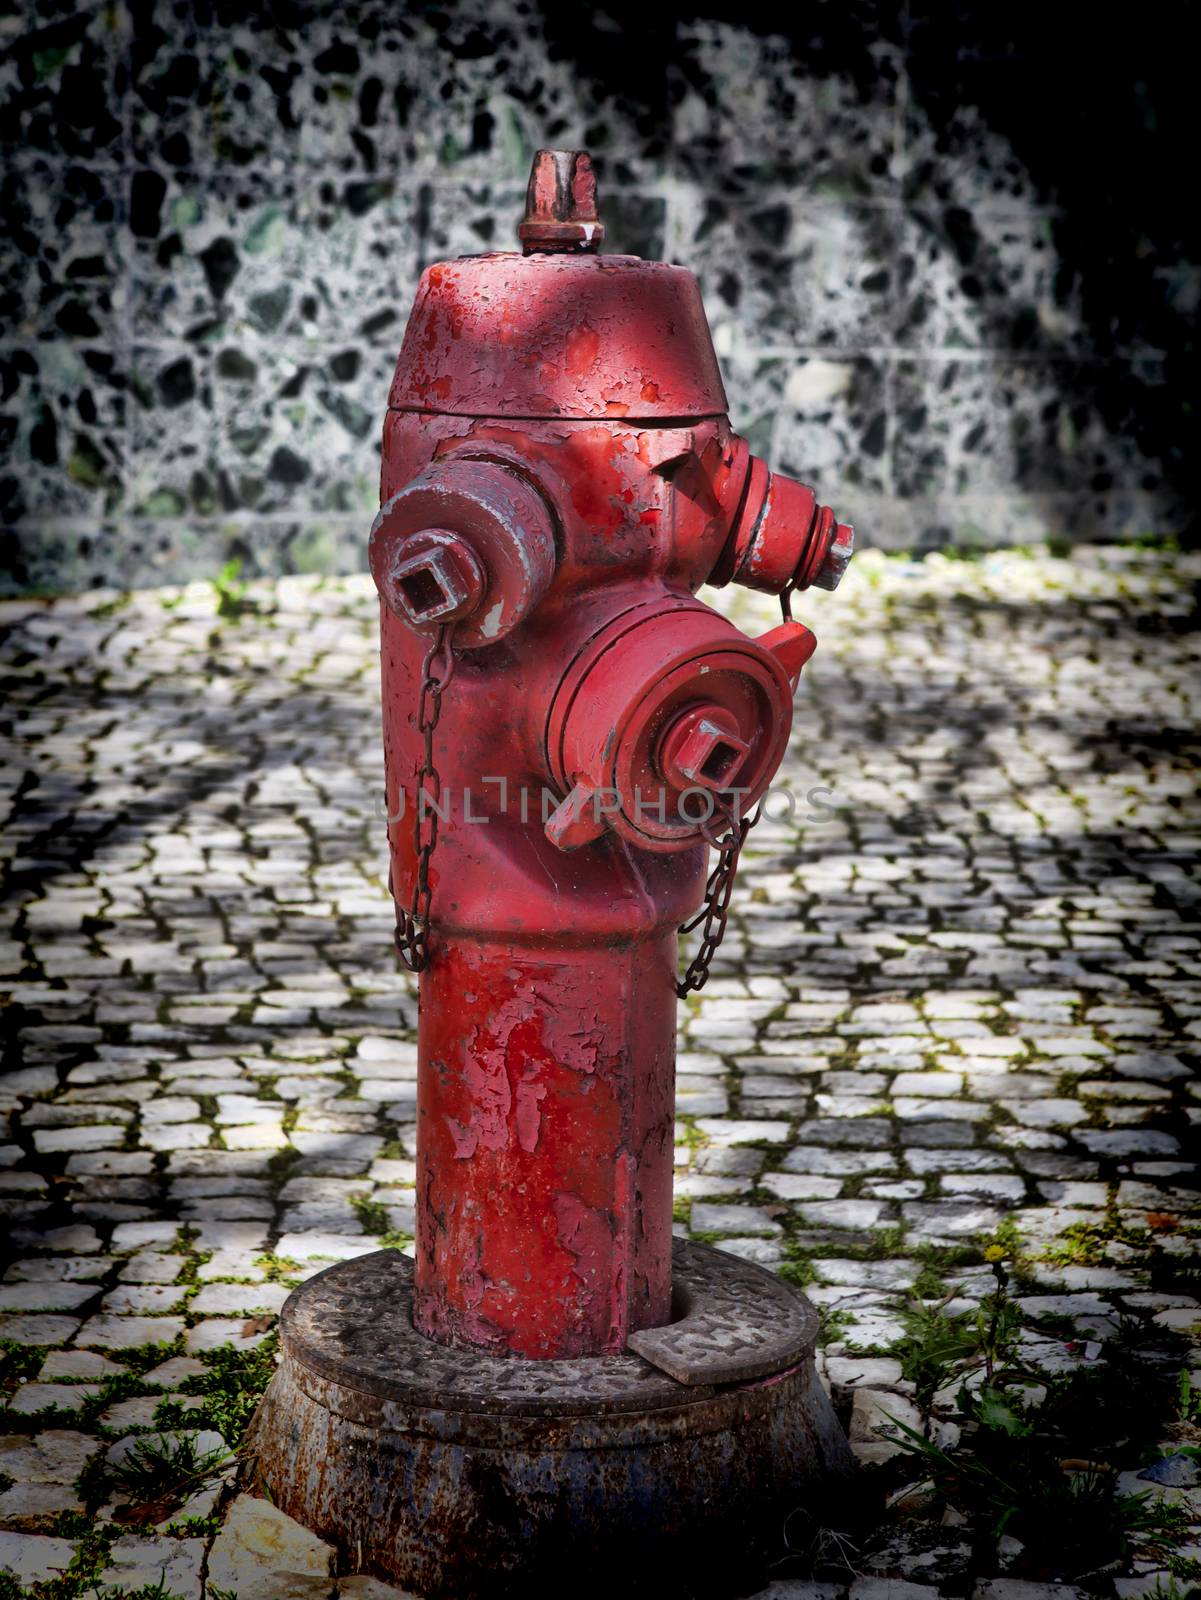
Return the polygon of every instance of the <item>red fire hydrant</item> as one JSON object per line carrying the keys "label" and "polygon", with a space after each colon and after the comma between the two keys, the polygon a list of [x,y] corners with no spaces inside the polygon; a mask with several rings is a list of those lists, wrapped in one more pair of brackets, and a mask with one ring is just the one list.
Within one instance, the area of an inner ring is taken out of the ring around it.
{"label": "red fire hydrant", "polygon": [[417,1325],[432,1338],[547,1358],[623,1350],[631,1333],[669,1320],[677,929],[701,904],[709,845],[729,852],[776,769],[789,737],[793,688],[816,641],[799,621],[752,641],[692,595],[701,584],[735,581],[772,593],[838,583],[852,537],[803,485],[770,472],[734,433],[694,277],[677,266],[603,254],[591,165],[585,154],[543,151],[534,166],[520,255],[496,253],[435,265],[424,275],[398,364],[384,432],[383,506],[371,536],[371,568],[381,595],[384,723],[393,884],[407,947],[421,969],[416,1288]]}
{"label": "red fire hydrant", "polygon": [[[412,1282],[384,1264],[407,1308],[397,1339],[434,1382],[441,1411],[477,1417],[477,1377],[511,1432],[458,1447],[509,1452],[506,1515],[515,1527],[548,1468],[523,1465],[532,1394],[551,1394],[575,1372],[583,1388],[556,1411],[563,1484],[579,1473],[574,1511],[534,1524],[548,1541],[584,1524],[596,1494],[615,1534],[647,1484],[644,1462],[618,1490],[613,1442],[595,1419],[636,1408],[622,1384],[659,1420],[677,1404],[689,1420],[661,1440],[646,1421],[638,1438],[683,1484],[718,1469],[679,1454],[680,1438],[716,1437],[796,1463],[797,1406],[816,1407],[806,1303],[761,1270],[695,1246],[678,1251],[673,1285],[672,1192],[676,994],[700,987],[722,931],[739,849],[789,740],[794,688],[816,640],[789,612],[792,591],[836,586],[851,552],[852,533],[800,483],[771,472],[733,431],[695,278],[679,266],[603,254],[591,163],[584,152],[540,151],[533,168],[519,254],[495,253],[437,264],[425,271],[403,343],[384,426],[381,510],[370,535],[370,566],[380,594],[386,784],[398,948],[420,977],[416,1251]],[[754,640],[694,597],[699,586],[733,581],[785,598],[781,624]],[[482,1525],[474,1472],[422,1455],[403,1469],[418,1499],[433,1476],[476,1532]],[[306,1373],[338,1365],[320,1346],[315,1294],[284,1323],[295,1385],[316,1398]],[[360,1525],[320,1496],[289,1492],[282,1467],[271,1480],[298,1515],[343,1532]],[[752,1317],[732,1334],[704,1300],[726,1308],[760,1300],[781,1318],[778,1350]],[[437,1569],[411,1555],[376,1558],[395,1577],[438,1591],[452,1544]],[[701,944],[682,980],[677,977],[677,930],[695,918]],[[588,1415],[592,1431],[572,1444],[563,1418]],[[836,1456],[827,1422],[803,1423]],[[499,1563],[531,1582],[526,1558]],[[476,1593],[458,1565],[453,1593]],[[609,1450],[596,1472],[584,1457]]]}

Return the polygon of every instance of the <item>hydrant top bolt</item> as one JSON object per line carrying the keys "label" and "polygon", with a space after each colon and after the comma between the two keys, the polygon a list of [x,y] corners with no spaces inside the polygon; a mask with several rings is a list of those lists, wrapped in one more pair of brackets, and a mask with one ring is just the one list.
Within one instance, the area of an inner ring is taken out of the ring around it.
{"label": "hydrant top bolt", "polygon": [[485,574],[477,557],[468,544],[456,534],[443,529],[429,529],[414,535],[399,547],[397,560],[386,581],[385,598],[389,607],[415,627],[426,627],[458,620],[469,615],[478,607],[486,588]]}
{"label": "hydrant top bolt", "polygon": [[681,790],[698,787],[717,793],[733,784],[750,751],[750,746],[741,736],[731,714],[716,705],[705,705],[686,711],[672,723],[664,735],[660,746],[659,765],[666,780]]}
{"label": "hydrant top bolt", "polygon": [[517,230],[525,253],[596,252],[604,236],[604,229],[598,218],[595,176],[590,157],[586,151],[543,149],[535,154],[528,185],[525,216]]}

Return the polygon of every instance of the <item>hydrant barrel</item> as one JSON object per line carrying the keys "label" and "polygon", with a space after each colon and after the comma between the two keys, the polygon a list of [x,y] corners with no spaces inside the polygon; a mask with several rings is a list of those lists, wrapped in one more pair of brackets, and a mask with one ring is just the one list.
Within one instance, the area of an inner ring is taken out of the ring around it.
{"label": "hydrant barrel", "polygon": [[507,939],[463,940],[439,947],[422,979],[420,1030],[419,1141],[415,1324],[428,1337],[530,1357],[559,1358],[622,1351],[630,1333],[670,1321],[676,940],[674,928],[626,946],[517,950]]}

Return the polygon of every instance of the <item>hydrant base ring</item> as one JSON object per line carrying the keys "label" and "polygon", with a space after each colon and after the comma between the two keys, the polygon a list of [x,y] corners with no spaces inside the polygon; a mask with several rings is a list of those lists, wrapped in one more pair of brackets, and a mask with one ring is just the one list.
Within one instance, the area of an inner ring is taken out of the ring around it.
{"label": "hydrant base ring", "polygon": [[[411,1327],[412,1263],[395,1251],[382,1251],[331,1267],[293,1292],[281,1319],[283,1359],[252,1426],[257,1475],[281,1510],[340,1546],[353,1570],[371,1570],[425,1596],[486,1600],[505,1595],[648,1593],[660,1597],[743,1593],[769,1553],[780,1553],[785,1518],[838,1484],[851,1465],[849,1448],[814,1372],[811,1340],[790,1366],[743,1382],[679,1383],[635,1353],[543,1362],[434,1344]],[[761,1268],[704,1247],[676,1242],[675,1275],[691,1282],[691,1317],[707,1320],[715,1345],[723,1341],[719,1293],[707,1305],[695,1285],[725,1280],[729,1335],[737,1344],[757,1310],[746,1288],[762,1278],[766,1303],[783,1290],[811,1317],[809,1303]]]}

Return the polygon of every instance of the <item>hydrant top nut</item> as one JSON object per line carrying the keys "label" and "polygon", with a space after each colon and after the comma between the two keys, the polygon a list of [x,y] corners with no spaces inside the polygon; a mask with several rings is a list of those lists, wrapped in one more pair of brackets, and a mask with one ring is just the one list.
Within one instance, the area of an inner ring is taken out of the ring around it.
{"label": "hydrant top nut", "polygon": [[583,150],[540,149],[535,156],[528,184],[525,217],[517,229],[525,254],[570,251],[597,251],[606,231],[598,219],[596,183],[590,156]]}

